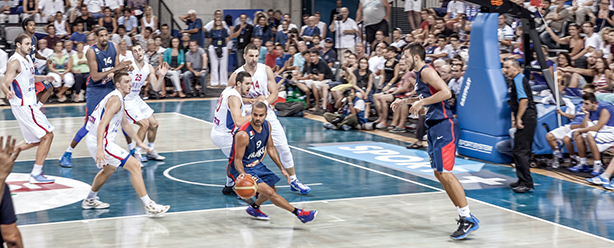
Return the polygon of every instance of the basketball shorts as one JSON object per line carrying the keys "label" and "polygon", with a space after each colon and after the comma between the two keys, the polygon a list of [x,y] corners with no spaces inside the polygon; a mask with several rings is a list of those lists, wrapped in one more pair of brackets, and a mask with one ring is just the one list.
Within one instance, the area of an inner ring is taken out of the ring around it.
{"label": "basketball shorts", "polygon": [[559,127],[549,132],[555,137],[555,139],[560,141],[569,134],[571,133],[571,125],[566,125]]}
{"label": "basketball shorts", "polygon": [[[118,145],[112,142],[108,142],[105,147],[104,150],[107,162],[107,164],[116,167],[123,167],[127,161],[130,156],[129,152],[124,149]],[[96,138],[95,134],[89,133],[86,138],[87,147],[93,159],[96,160],[97,146]]]}
{"label": "basketball shorts", "polygon": [[588,134],[591,134],[595,140],[596,143],[598,148],[599,152],[607,151],[610,147],[614,146],[614,127],[607,126],[603,126],[600,131],[594,132],[588,132]]}
{"label": "basketball shorts", "polygon": [[456,149],[460,136],[460,128],[456,119],[445,119],[429,127],[427,131],[428,152],[431,162],[431,167],[438,172],[452,172],[455,162],[455,157]]}
{"label": "basketball shorts", "polygon": [[226,157],[229,158],[233,142],[233,136],[231,133],[227,132],[220,132],[213,129],[211,131],[211,138],[213,143],[219,148],[220,148]]}
{"label": "basketball shorts", "polygon": [[1,203],[0,204],[0,225],[7,225],[15,223],[17,220],[16,213],[15,215],[14,207],[10,190],[9,185],[5,183],[5,187]]}
{"label": "basketball shorts", "polygon": [[126,115],[128,120],[131,124],[142,120],[150,118],[153,114],[154,112],[152,108],[146,103],[141,99],[134,99],[136,100],[125,101],[125,107]]}
{"label": "basketball shorts", "polygon": [[38,107],[32,105],[26,106],[18,106],[12,105],[11,107],[13,115],[14,115],[18,122],[23,136],[26,143],[29,144],[36,143],[40,142],[41,138],[54,130],[54,126],[51,125],[47,119],[47,117],[42,113]]}
{"label": "basketball shorts", "polygon": [[93,112],[102,99],[107,95],[114,90],[109,87],[104,86],[106,87],[87,87],[86,96],[85,95],[86,101],[86,112],[87,110],[86,116],[90,116]]}
{"label": "basketball shorts", "polygon": [[[265,183],[270,186],[273,187],[276,183],[280,181],[280,178],[276,174],[271,171],[262,163],[259,163],[253,167],[244,167],[245,173],[253,176],[257,179],[255,183]],[[238,171],[235,168],[231,159],[229,163],[229,171],[234,181],[239,175]]]}

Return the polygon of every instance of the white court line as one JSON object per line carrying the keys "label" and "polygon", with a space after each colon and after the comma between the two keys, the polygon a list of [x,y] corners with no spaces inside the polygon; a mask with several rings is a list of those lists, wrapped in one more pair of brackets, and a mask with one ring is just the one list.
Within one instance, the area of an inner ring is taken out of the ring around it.
{"label": "white court line", "polygon": [[[312,201],[290,202],[290,204],[300,204],[321,203],[325,203],[339,201],[357,200],[370,199],[391,197],[410,196],[416,195],[437,194],[444,192],[421,192],[419,193],[412,193],[402,194],[386,195],[370,196],[362,197],[344,198],[321,200]],[[145,213],[140,215],[120,216],[116,217],[102,218],[92,219],[78,220],[59,222],[41,223],[37,224],[19,225],[18,228],[27,227],[31,227],[62,224],[82,222],[80,223],[86,223],[92,221],[97,221],[132,218],[148,217]],[[223,210],[229,210],[233,211],[240,210],[244,210],[247,205],[246,206],[242,206],[227,208],[216,208],[210,209],[196,210],[173,212],[166,213],[165,215],[171,215],[192,213],[196,213],[211,212]],[[262,206],[271,206],[274,204],[265,204]],[[97,211],[95,210],[82,210],[85,211]]]}
{"label": "white court line", "polygon": [[[291,148],[311,154],[349,165],[355,167],[367,170],[376,173],[397,179],[411,183],[429,188],[435,190],[439,192],[445,192],[444,190],[428,185],[394,175],[348,162],[317,153],[293,146],[289,145]],[[547,220],[543,219],[520,212],[519,212],[499,206],[468,197],[466,198],[480,203],[496,208],[510,212],[536,220],[548,223],[563,228],[574,231],[596,238],[613,243],[614,241],[603,237],[580,230]],[[180,113],[176,113],[176,114],[193,119],[201,121],[207,123],[212,124],[211,122],[203,120],[193,117],[185,115]]]}
{"label": "white court line", "polygon": [[[183,152],[198,151],[218,150],[220,149],[216,147],[214,148],[202,148],[196,149],[176,150],[170,150],[172,151],[166,150],[160,150],[157,152],[162,153]],[[35,161],[34,159],[17,159],[16,162],[22,162]],[[71,158],[73,159],[78,158],[93,158],[90,156],[72,156]],[[49,157],[45,160],[57,160],[60,158],[49,158]],[[165,162],[163,161],[153,161],[152,159],[152,162]],[[147,165],[145,161],[145,163],[145,168]]]}

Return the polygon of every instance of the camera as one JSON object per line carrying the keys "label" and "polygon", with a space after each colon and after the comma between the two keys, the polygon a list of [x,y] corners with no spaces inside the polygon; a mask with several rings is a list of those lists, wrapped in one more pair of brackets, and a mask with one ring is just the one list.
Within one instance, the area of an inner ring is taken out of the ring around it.
{"label": "camera", "polygon": [[339,13],[339,15],[337,15],[336,20],[338,21],[342,21],[343,19],[343,15],[342,17]]}

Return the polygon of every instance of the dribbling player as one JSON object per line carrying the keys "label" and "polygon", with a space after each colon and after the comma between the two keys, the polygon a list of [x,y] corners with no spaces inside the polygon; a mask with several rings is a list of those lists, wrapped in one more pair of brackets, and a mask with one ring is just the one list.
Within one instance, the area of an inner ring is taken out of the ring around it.
{"label": "dribbling player", "polygon": [[[420,96],[421,100],[414,102],[409,112],[415,114],[423,108],[428,108],[425,122],[427,129],[428,152],[435,177],[440,181],[446,192],[456,207],[460,217],[458,229],[450,236],[454,239],[464,239],[471,232],[479,229],[478,220],[470,212],[463,187],[452,172],[455,161],[456,146],[460,137],[460,130],[457,120],[453,118],[448,101],[451,96],[451,91],[435,70],[424,63],[425,55],[425,50],[421,43],[411,43],[405,48],[404,58],[410,70],[417,71],[416,78],[416,91]],[[407,103],[408,99],[396,99],[390,107],[396,111],[399,106]]]}
{"label": "dribbling player", "polygon": [[277,117],[270,103],[275,102],[278,98],[278,92],[277,85],[275,81],[275,76],[272,71],[267,65],[258,63],[259,52],[259,48],[252,44],[248,44],[244,51],[245,64],[234,72],[229,79],[228,86],[233,86],[237,73],[245,71],[252,75],[252,86],[248,94],[243,99],[245,104],[244,109],[248,115],[251,111],[251,103],[262,100],[267,106],[267,121],[272,125],[272,135],[274,143],[283,164],[291,178],[290,187],[292,191],[298,191],[302,194],[308,194],[311,190],[311,188],[301,183],[296,176],[295,171],[293,157],[288,144],[286,134]]}
{"label": "dribbling player", "polygon": [[[169,67],[168,63],[163,63],[155,70],[150,64],[144,62],[144,51],[141,44],[136,43],[131,49],[134,59],[132,66],[133,70],[129,72],[132,79],[132,87],[131,91],[125,98],[126,114],[130,123],[136,123],[139,127],[137,135],[141,141],[144,141],[146,134],[148,139],[148,146],[149,150],[143,158],[141,155],[141,148],[136,145],[135,157],[143,163],[149,159],[159,161],[165,160],[165,158],[157,153],[154,149],[154,144],[159,124],[153,115],[154,112],[152,108],[140,98],[140,91],[147,81],[154,82],[155,88],[164,83],[164,77],[156,78],[156,70],[160,70],[164,67],[167,71]],[[132,143],[126,135],[128,143]]]}
{"label": "dribbling player", "polygon": [[14,42],[18,48],[8,61],[6,73],[1,87],[3,91],[10,103],[12,112],[17,120],[24,139],[15,147],[15,151],[19,150],[23,151],[38,146],[35,163],[30,175],[29,183],[53,183],[55,180],[46,178],[43,174],[43,165],[49,151],[54,136],[53,132],[54,128],[48,121],[46,117],[40,110],[40,106],[37,99],[35,81],[39,82],[44,80],[53,81],[52,76],[35,76],[35,68],[30,57],[28,55],[32,48],[31,38],[28,34],[22,33],[17,36]]}
{"label": "dribbling player", "polygon": [[[91,190],[87,197],[82,203],[82,209],[98,209],[107,208],[111,205],[100,201],[97,196],[98,192],[112,174],[116,171],[117,167],[123,167],[130,172],[130,178],[134,188],[145,206],[145,210],[148,215],[154,217],[159,217],[169,210],[170,206],[159,205],[149,198],[145,186],[141,172],[141,167],[139,162],[121,147],[114,143],[116,135],[122,128],[125,133],[136,141],[137,145],[147,149],[147,147],[138,139],[126,117],[124,107],[124,97],[129,94],[132,86],[131,77],[125,72],[120,71],[115,73],[113,82],[116,88],[102,99],[88,119],[86,128],[89,132],[86,138],[86,143],[91,156],[95,159],[97,167],[101,169],[96,176],[92,184]],[[166,73],[167,68],[161,68],[160,73]]]}
{"label": "dribbling player", "polygon": [[[214,124],[211,134],[211,138],[214,144],[219,148],[220,148],[226,157],[230,157],[231,148],[232,150],[233,137],[237,128],[250,120],[251,116],[242,116],[242,106],[243,108],[242,96],[248,93],[252,82],[250,74],[246,72],[241,72],[236,77],[236,86],[233,87],[229,86],[222,92],[216,105],[213,122]],[[226,177],[226,185],[221,192],[226,195],[234,192],[233,188],[234,180],[228,176]],[[229,175],[227,170],[226,175]]]}
{"label": "dribbling player", "polygon": [[272,127],[266,119],[268,106],[262,102],[255,102],[251,114],[251,121],[244,123],[236,133],[234,137],[231,155],[228,165],[231,176],[235,179],[239,179],[245,177],[253,177],[258,186],[258,196],[255,202],[250,205],[245,211],[250,215],[261,220],[269,220],[270,218],[260,210],[260,205],[269,200],[276,206],[293,213],[304,223],[312,221],[317,216],[317,211],[311,210],[297,209],[276,193],[275,184],[280,181],[280,178],[267,168],[262,162],[267,153],[279,168],[290,184],[291,179],[281,162],[272,139]]}
{"label": "dribbling player", "polygon": [[87,80],[86,107],[86,122],[76,134],[68,148],[59,161],[61,166],[68,167],[72,167],[71,157],[74,149],[81,139],[86,136],[88,132],[86,128],[87,123],[87,119],[92,113],[94,109],[103,98],[109,93],[116,90],[111,77],[113,73],[128,68],[132,62],[126,61],[119,62],[119,57],[115,46],[113,42],[108,42],[109,34],[103,26],[94,31],[97,38],[97,43],[93,45],[87,50],[86,55],[88,61],[88,65],[90,69],[90,74]]}

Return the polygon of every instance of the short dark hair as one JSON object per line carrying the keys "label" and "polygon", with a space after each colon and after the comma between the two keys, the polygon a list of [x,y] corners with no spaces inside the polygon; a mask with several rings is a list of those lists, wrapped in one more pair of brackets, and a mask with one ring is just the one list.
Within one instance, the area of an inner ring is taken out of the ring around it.
{"label": "short dark hair", "polygon": [[197,41],[193,39],[192,39],[188,41],[188,44],[193,43],[191,42],[197,43]]}
{"label": "short dark hair", "polygon": [[265,103],[261,101],[259,101],[253,104],[253,108],[264,109],[268,108],[267,107]]}
{"label": "short dark hair", "polygon": [[238,73],[236,77],[236,80],[235,80],[238,85],[239,81],[241,83],[243,83],[246,77],[247,77],[251,78],[251,74],[245,71],[242,71]]}
{"label": "short dark hair", "polygon": [[387,51],[392,51],[396,52],[397,50],[397,48],[393,46],[389,46],[385,48]]}
{"label": "short dark hair", "polygon": [[249,50],[255,50],[259,52],[260,50],[257,46],[252,43],[248,44],[244,49],[244,53],[248,53]]}
{"label": "short dark hair", "polygon": [[252,41],[258,39],[262,41],[262,38],[260,37],[254,37],[253,36]]}
{"label": "short dark hair", "polygon": [[460,39],[459,35],[457,33],[453,33],[448,37],[451,38],[456,38],[458,41]]}
{"label": "short dark hair", "polygon": [[23,44],[24,39],[31,39],[31,37],[25,33],[23,33],[19,34],[16,38],[15,37],[14,44],[20,43],[18,44]]}
{"label": "short dark hair", "polygon": [[275,46],[275,48],[281,47],[281,48],[285,50],[284,47],[285,46],[279,43],[278,42]]}
{"label": "short dark hair", "polygon": [[594,93],[586,93],[582,95],[582,99],[585,100],[589,101],[596,104],[597,100]]}
{"label": "short dark hair", "polygon": [[135,42],[131,48],[131,50],[137,47],[137,46],[141,46],[139,47],[144,48],[144,45],[140,42]]}
{"label": "short dark hair", "polygon": [[145,30],[147,30],[151,32],[152,33],[153,33],[153,29],[150,27],[146,27]]}
{"label": "short dark hair", "polygon": [[309,48],[309,53],[312,54],[319,54],[319,50],[316,48],[311,48],[310,50]]}
{"label": "short dark hair", "polygon": [[[130,12],[131,14],[132,10],[131,8],[126,6],[125,8],[124,6],[123,12]],[[107,6],[106,8],[108,8]]]}
{"label": "short dark hair", "polygon": [[96,36],[99,36],[101,31],[106,31],[108,32],[106,28],[104,27],[98,27],[94,32]]}
{"label": "short dark hair", "polygon": [[592,89],[593,91],[597,89],[596,88],[593,84],[586,84],[581,88],[584,89]]}
{"label": "short dark hair", "polygon": [[26,28],[29,22],[34,22],[35,24],[34,18],[32,17],[27,17],[29,18],[25,18],[22,22],[22,29],[25,30],[26,30]]}
{"label": "short dark hair", "polygon": [[123,29],[126,30],[126,29],[125,25],[118,25],[117,27],[118,31],[119,29]]}
{"label": "short dark hair", "polygon": [[408,51],[412,56],[414,55],[418,55],[421,60],[424,61],[426,53],[423,45],[418,42],[414,42],[412,43],[411,43],[405,47],[405,51]]}
{"label": "short dark hair", "polygon": [[169,25],[165,23],[160,26],[162,27],[169,27]]}
{"label": "short dark hair", "polygon": [[114,74],[113,78],[113,82],[116,83],[121,82],[121,78],[124,76],[128,76],[129,78],[129,74],[127,72],[122,70],[123,71],[119,71]]}
{"label": "short dark hair", "polygon": [[446,36],[444,34],[440,34],[436,36],[438,37],[437,38],[438,40],[442,38],[445,39],[446,39]]}
{"label": "short dark hair", "polygon": [[436,21],[440,20],[443,21],[445,20],[441,17],[436,17],[435,20]]}

